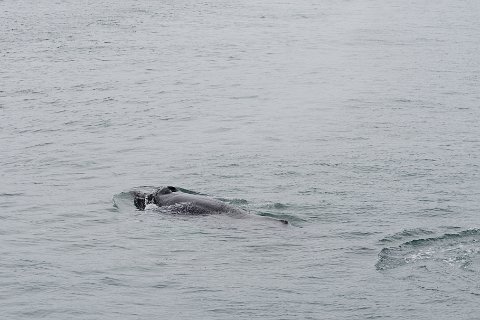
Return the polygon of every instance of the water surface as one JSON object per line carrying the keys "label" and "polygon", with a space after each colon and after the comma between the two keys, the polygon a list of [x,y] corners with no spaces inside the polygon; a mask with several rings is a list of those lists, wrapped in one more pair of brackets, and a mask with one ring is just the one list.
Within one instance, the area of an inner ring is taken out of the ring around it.
{"label": "water surface", "polygon": [[[478,313],[480,258],[479,242],[480,114],[479,4],[475,1],[250,1],[60,1],[0,0],[0,256],[0,306],[4,317],[11,319],[140,319],[155,318],[184,319],[372,319],[474,319]],[[174,185],[229,201],[256,214],[291,220],[288,228],[252,220],[221,216],[191,217],[136,211],[132,204],[113,205],[113,198],[138,186]]]}

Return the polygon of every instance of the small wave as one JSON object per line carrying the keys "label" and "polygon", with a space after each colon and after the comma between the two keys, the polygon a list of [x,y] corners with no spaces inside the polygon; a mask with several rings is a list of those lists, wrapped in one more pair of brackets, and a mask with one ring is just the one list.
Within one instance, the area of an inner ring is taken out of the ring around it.
{"label": "small wave", "polygon": [[275,202],[277,203],[269,203],[263,206],[263,208],[268,209],[278,209],[276,210],[288,209],[289,207],[289,205],[281,203]]}
{"label": "small wave", "polygon": [[434,232],[429,230],[418,228],[414,228],[416,229],[407,229],[390,236],[388,236],[380,240],[380,242],[392,242],[401,240],[405,241],[405,239],[418,237],[420,236],[433,234]]}
{"label": "small wave", "polygon": [[[379,254],[379,259],[376,265],[377,270],[391,270],[405,265],[428,264],[444,264],[452,266],[456,266],[462,269],[470,271],[480,271],[480,233],[480,229],[470,229],[455,233],[449,233],[436,237],[420,238],[407,241],[398,246],[383,248]],[[407,230],[398,235],[387,238],[383,241],[390,241],[400,236],[409,236],[413,233],[425,233],[424,229],[414,229],[417,231]],[[426,231],[427,234],[431,232]]]}
{"label": "small wave", "polygon": [[0,193],[0,197],[10,197],[21,196],[25,194],[23,193]]}
{"label": "small wave", "polygon": [[238,199],[234,198],[236,199],[224,199],[226,200],[220,199],[221,200],[222,200],[234,205],[248,205],[248,201],[244,199]]}

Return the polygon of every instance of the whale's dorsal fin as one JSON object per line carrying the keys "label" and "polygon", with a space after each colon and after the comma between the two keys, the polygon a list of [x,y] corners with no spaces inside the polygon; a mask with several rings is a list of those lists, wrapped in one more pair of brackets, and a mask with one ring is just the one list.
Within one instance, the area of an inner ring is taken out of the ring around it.
{"label": "whale's dorsal fin", "polygon": [[173,192],[177,192],[178,190],[178,189],[172,186],[168,186],[164,188],[159,191],[158,190],[158,194],[168,194]]}

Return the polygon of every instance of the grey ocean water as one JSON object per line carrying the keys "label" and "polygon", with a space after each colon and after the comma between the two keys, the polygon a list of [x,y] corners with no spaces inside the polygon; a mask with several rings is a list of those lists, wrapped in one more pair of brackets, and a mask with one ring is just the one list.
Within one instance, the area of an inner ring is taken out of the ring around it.
{"label": "grey ocean water", "polygon": [[[480,288],[480,23],[480,1],[364,1],[266,0],[146,1],[1,0],[0,13],[0,319],[478,319]],[[229,201],[254,213],[290,220],[288,227],[254,219],[237,219],[226,216],[192,217],[137,211],[123,194],[136,187],[174,185]]]}

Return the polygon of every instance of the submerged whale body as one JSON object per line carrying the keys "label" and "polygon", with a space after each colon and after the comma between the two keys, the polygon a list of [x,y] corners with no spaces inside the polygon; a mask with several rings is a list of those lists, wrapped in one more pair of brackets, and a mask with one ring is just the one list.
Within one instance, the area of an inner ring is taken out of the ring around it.
{"label": "submerged whale body", "polygon": [[[198,215],[217,214],[226,213],[233,216],[252,216],[242,209],[238,208],[219,200],[207,196],[185,193],[172,186],[170,186],[156,190],[151,194],[135,191],[133,192],[134,198],[134,204],[138,210],[145,210],[146,206],[150,204],[153,204],[159,207],[167,207],[172,209],[172,211],[184,214]],[[275,219],[267,217],[257,217],[271,219],[287,224],[288,224],[288,221]]]}

